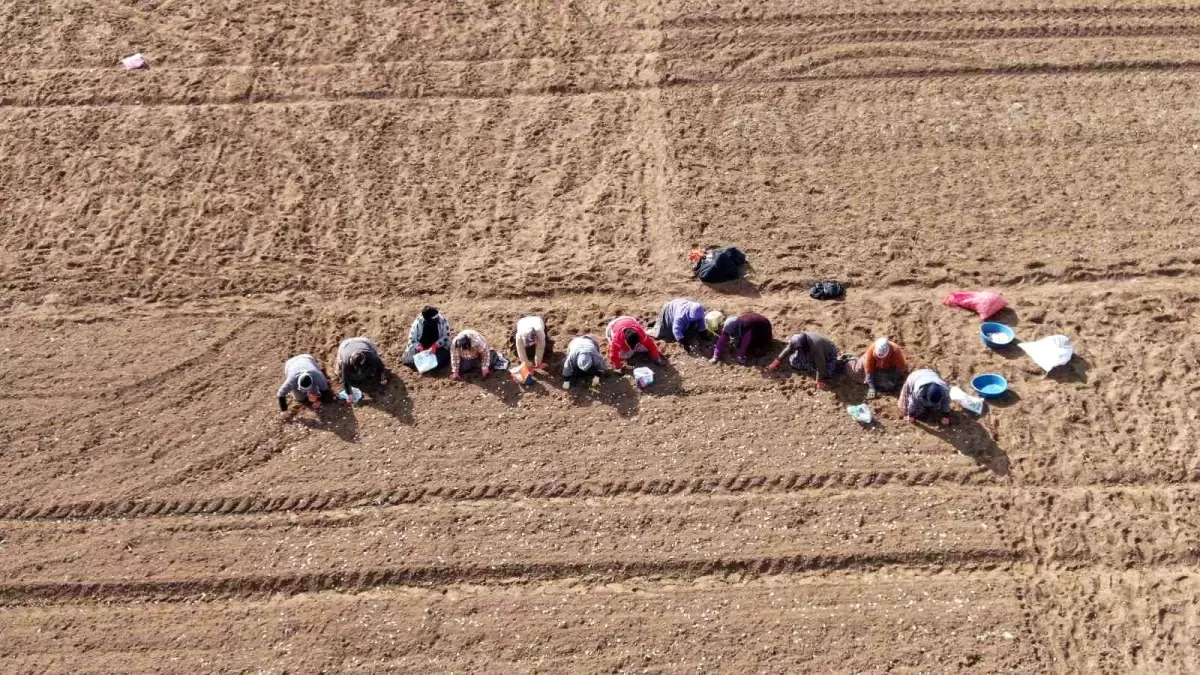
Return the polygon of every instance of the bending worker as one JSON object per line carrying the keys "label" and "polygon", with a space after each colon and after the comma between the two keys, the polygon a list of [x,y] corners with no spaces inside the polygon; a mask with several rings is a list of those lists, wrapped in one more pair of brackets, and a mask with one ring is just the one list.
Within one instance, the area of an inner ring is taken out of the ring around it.
{"label": "bending worker", "polygon": [[947,383],[932,369],[919,369],[909,375],[902,388],[899,397],[899,406],[901,412],[909,422],[915,422],[931,412],[939,412],[941,425],[950,425],[951,400]]}
{"label": "bending worker", "polygon": [[690,349],[692,341],[705,332],[705,308],[698,302],[685,298],[674,298],[663,305],[658,316],[656,325],[647,332],[653,338],[667,342],[678,342],[686,349]]}
{"label": "bending worker", "polygon": [[450,351],[451,365],[451,380],[460,380],[462,372],[479,369],[483,378],[487,378],[491,372],[495,354],[484,337],[478,332],[472,329],[466,329],[457,334],[454,340]]}
{"label": "bending worker", "polygon": [[373,386],[377,383],[382,386],[387,384],[386,369],[375,344],[368,337],[354,337],[342,341],[338,350],[338,360],[344,391],[348,399],[352,398],[349,389],[353,386],[362,388]]}
{"label": "bending worker", "polygon": [[773,338],[771,323],[766,317],[756,313],[744,313],[736,317],[727,318],[723,325],[710,362],[717,363],[721,358],[726,348],[731,342],[737,346],[736,362],[742,365],[746,365],[748,355],[759,355],[769,349]]}
{"label": "bending worker", "polygon": [[817,388],[826,389],[826,380],[835,376],[840,369],[839,351],[836,345],[827,337],[817,332],[803,332],[791,336],[786,347],[767,368],[772,371],[777,370],[785,360],[790,362],[791,367],[797,371],[815,373]]}
{"label": "bending worker", "polygon": [[580,336],[572,339],[568,345],[567,351],[562,373],[564,381],[563,389],[569,389],[570,385],[577,379],[586,381],[590,378],[603,376],[607,374],[607,366],[601,353],[598,342],[590,336]]}
{"label": "bending worker", "polygon": [[907,372],[907,366],[903,352],[900,347],[885,337],[879,337],[861,358],[849,360],[848,366],[853,373],[863,376],[868,388],[867,398],[876,398],[878,391],[894,391],[900,387]]}
{"label": "bending worker", "polygon": [[[533,316],[528,316],[520,319],[517,323],[513,339],[517,356],[521,365],[533,369],[544,369],[546,365],[545,361],[552,350],[552,342],[547,333],[545,322],[541,317]],[[528,353],[531,346],[534,350],[534,357],[532,361],[528,358]]]}
{"label": "bending worker", "polygon": [[606,328],[606,337],[609,343],[609,358],[614,369],[621,370],[624,366],[624,361],[629,359],[636,353],[646,353],[657,363],[662,364],[664,360],[659,349],[654,340],[650,338],[636,318],[629,316],[621,316],[611,321]]}
{"label": "bending worker", "polygon": [[286,361],[284,367],[285,381],[278,391],[278,401],[281,411],[285,413],[289,410],[287,398],[290,393],[302,405],[308,405],[314,410],[319,410],[322,403],[331,403],[333,399],[333,392],[327,379],[315,359],[310,354],[301,354],[290,358]]}

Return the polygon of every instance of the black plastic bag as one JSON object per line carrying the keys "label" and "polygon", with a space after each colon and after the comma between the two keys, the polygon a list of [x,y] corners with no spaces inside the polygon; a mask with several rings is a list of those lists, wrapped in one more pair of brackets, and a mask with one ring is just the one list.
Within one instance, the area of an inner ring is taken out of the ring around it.
{"label": "black plastic bag", "polygon": [[831,280],[817,282],[810,290],[810,297],[817,300],[826,300],[842,298],[845,293],[845,288],[841,283]]}
{"label": "black plastic bag", "polygon": [[718,283],[735,280],[741,276],[741,268],[746,264],[747,258],[741,250],[735,247],[721,247],[707,250],[700,260],[695,263],[694,272],[701,281],[708,283]]}

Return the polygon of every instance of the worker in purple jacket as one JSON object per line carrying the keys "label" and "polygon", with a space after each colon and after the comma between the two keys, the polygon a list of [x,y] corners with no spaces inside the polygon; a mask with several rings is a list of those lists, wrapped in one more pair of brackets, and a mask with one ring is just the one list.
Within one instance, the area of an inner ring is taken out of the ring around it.
{"label": "worker in purple jacket", "polygon": [[771,322],[765,317],[756,313],[744,313],[738,316],[726,319],[722,328],[710,362],[717,363],[721,358],[726,347],[732,342],[737,348],[736,361],[745,366],[749,355],[758,356],[770,349],[773,340]]}
{"label": "worker in purple jacket", "polygon": [[667,342],[679,342],[685,349],[689,349],[696,338],[705,332],[705,308],[698,302],[685,298],[675,298],[664,304],[661,309],[655,326],[648,331],[650,337]]}

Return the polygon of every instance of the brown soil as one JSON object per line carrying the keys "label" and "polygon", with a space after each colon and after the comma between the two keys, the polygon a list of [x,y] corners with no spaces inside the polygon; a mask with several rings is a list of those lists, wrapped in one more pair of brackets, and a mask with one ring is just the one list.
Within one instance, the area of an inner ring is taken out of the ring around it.
{"label": "brown soil", "polygon": [[[1200,662],[1200,419],[1199,117],[1200,8],[1146,1],[1107,4],[905,0],[849,6],[841,2],[321,2],[8,0],[0,16],[0,368],[7,411],[0,425],[0,661],[5,672],[446,670],[450,671],[1185,672]],[[945,433],[907,426],[885,398],[879,427],[862,431],[842,410],[864,392],[848,382],[821,393],[806,379],[708,363],[671,345],[658,383],[640,396],[628,380],[608,380],[597,395],[563,393],[554,377],[526,391],[503,379],[459,384],[404,373],[365,406],[279,422],[274,396],[285,357],[309,350],[329,365],[340,338],[367,333],[395,364],[415,311],[432,300],[454,321],[499,339],[526,312],[545,315],[562,343],[622,312],[649,318],[673,294],[773,317],[779,334],[817,328],[855,352],[885,333],[955,383],[987,369],[1008,376],[1016,396]],[[939,304],[948,289],[997,289],[1011,302],[1020,338],[1067,333],[1080,357],[1048,378],[1024,357],[1005,358],[980,346],[975,315]],[[708,243],[738,243],[754,262],[749,282],[703,289],[689,278],[685,252]],[[808,299],[808,282],[833,277],[853,284],[844,304]],[[142,50],[150,68],[124,73],[116,59]]]}

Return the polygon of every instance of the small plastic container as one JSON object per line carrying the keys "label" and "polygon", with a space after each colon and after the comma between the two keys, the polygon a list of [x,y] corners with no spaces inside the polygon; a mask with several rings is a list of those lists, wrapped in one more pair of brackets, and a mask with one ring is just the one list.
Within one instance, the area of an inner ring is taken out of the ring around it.
{"label": "small plastic container", "polygon": [[654,381],[654,373],[649,367],[639,367],[633,370],[633,376],[636,383],[640,388],[645,388],[651,385]]}
{"label": "small plastic container", "polygon": [[336,394],[339,399],[352,405],[356,404],[362,400],[363,394],[361,390],[355,387],[350,387],[350,396],[348,397],[344,391],[340,391]]}

